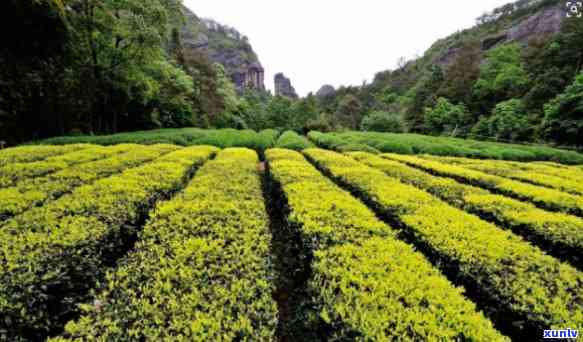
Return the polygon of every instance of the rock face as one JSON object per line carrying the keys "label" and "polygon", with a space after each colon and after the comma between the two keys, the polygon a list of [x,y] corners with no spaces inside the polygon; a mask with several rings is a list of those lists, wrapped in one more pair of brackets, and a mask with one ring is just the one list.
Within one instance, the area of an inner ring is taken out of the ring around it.
{"label": "rock face", "polygon": [[556,34],[560,31],[561,25],[566,15],[565,11],[562,7],[556,6],[544,10],[526,18],[497,35],[486,38],[482,42],[482,46],[483,50],[488,50],[499,44],[513,42],[517,42],[523,44],[527,44],[532,37],[544,37]]}
{"label": "rock face", "polygon": [[286,77],[283,73],[276,74],[274,79],[275,89],[275,96],[281,96],[295,99],[299,98],[294,88],[291,83],[290,79]]}
{"label": "rock face", "polygon": [[334,87],[330,85],[325,85],[321,87],[316,94],[317,97],[320,98],[324,98],[332,95],[336,92]]}
{"label": "rock face", "polygon": [[248,38],[240,33],[236,29],[222,25],[211,19],[201,19],[184,6],[182,10],[185,17],[185,23],[180,31],[180,35],[183,47],[187,51],[196,51],[205,53],[214,62],[222,64],[239,92],[249,88],[262,91],[265,90],[264,75],[264,69],[248,40]]}
{"label": "rock face", "polygon": [[[559,32],[563,22],[566,17],[566,5],[561,1],[556,1],[555,4],[548,5],[536,10],[521,16],[515,20],[509,21],[498,30],[486,36],[479,37],[483,51],[489,50],[499,45],[507,43],[516,42],[525,45],[533,38],[542,38],[551,36]],[[494,23],[500,20],[504,21],[505,16],[511,15],[517,11],[540,5],[541,1],[531,0],[521,0],[513,4],[509,4],[495,10],[491,13],[478,18],[478,25],[487,25],[490,23]],[[433,56],[432,60],[434,64],[445,65],[449,64],[454,60],[459,51],[459,45],[446,42],[456,35],[437,42],[436,47],[442,45],[438,54]]]}
{"label": "rock face", "polygon": [[563,7],[557,6],[546,9],[532,16],[527,18],[511,28],[507,32],[507,39],[510,41],[514,41],[522,43],[527,43],[530,38],[534,36],[546,36],[555,34],[559,32],[563,21],[566,17],[566,13]]}

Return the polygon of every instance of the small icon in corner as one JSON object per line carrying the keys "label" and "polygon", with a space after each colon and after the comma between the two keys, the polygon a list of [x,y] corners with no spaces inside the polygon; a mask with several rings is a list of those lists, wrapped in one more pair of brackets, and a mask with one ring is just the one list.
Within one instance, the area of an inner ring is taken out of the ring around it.
{"label": "small icon in corner", "polygon": [[578,1],[576,2],[572,2],[570,1],[566,3],[567,11],[566,15],[568,19],[569,18],[575,17],[579,18],[583,17],[583,2]]}

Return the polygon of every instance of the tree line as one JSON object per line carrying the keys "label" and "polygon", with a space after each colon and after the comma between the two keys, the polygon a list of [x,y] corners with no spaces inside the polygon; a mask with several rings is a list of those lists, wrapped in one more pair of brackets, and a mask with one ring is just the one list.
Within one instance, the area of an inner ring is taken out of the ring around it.
{"label": "tree line", "polygon": [[[237,128],[294,130],[298,132],[349,130],[408,132],[516,142],[539,142],[577,146],[583,145],[583,20],[576,18],[566,20],[557,36],[533,38],[528,44],[504,44],[485,51],[478,34],[471,30],[452,36],[457,50],[451,64],[432,63],[433,48],[422,58],[412,61],[403,61],[397,69],[378,73],[372,83],[340,88],[322,95],[310,94],[302,99],[294,100],[251,89],[238,93],[222,65],[212,62],[204,52],[183,48],[180,31],[184,23],[180,0],[6,0],[0,6],[0,24],[4,38],[0,51],[0,139],[11,144],[60,135],[102,134],[169,127]],[[488,30],[489,23],[478,27]]]}
{"label": "tree line", "polygon": [[180,0],[6,0],[0,6],[0,23],[4,37],[0,51],[0,139],[12,144],[24,141],[59,135],[113,133],[130,130],[215,124],[221,120],[220,116],[231,108],[236,94],[233,86],[223,68],[209,60],[205,54],[194,51],[184,51],[181,46],[179,31],[183,23]]}
{"label": "tree line", "polygon": [[467,32],[454,36],[458,46],[454,60],[448,64],[431,63],[429,58],[435,55],[430,50],[423,58],[405,63],[398,69],[378,73],[372,83],[357,87],[342,87],[324,101],[323,111],[350,118],[347,128],[380,131],[402,132],[406,131],[426,134],[454,136],[498,141],[550,143],[560,145],[583,146],[583,75],[581,71],[583,64],[583,19],[573,18],[565,21],[559,33],[550,37],[536,37],[526,44],[512,43],[499,45],[486,51],[475,33]]}

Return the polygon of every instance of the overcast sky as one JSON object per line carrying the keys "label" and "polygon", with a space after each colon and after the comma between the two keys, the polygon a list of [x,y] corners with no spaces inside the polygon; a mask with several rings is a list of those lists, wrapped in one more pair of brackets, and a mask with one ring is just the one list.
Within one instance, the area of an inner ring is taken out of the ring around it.
{"label": "overcast sky", "polygon": [[282,72],[291,78],[292,83],[302,97],[311,91],[316,92],[323,84],[340,85],[358,85],[366,80],[371,81],[375,73],[387,69],[394,69],[400,57],[410,58],[420,55],[438,39],[443,38],[461,29],[473,26],[476,18],[482,14],[506,3],[511,0],[442,0],[438,1],[424,0],[419,1],[395,0],[296,0],[292,1],[270,0],[184,0],[184,4],[200,17],[211,18],[221,23],[234,27],[247,36],[266,70],[266,86],[272,90],[274,73]]}

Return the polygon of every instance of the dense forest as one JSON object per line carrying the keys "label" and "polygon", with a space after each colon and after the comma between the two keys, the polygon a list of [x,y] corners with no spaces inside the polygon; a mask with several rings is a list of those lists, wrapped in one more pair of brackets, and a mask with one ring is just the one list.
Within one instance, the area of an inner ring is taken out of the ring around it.
{"label": "dense forest", "polygon": [[[180,0],[7,0],[1,4],[0,24],[5,37],[0,49],[0,138],[9,144],[62,135],[101,134],[170,127],[235,128],[294,130],[298,132],[352,130],[391,132],[407,132],[501,141],[546,143],[582,147],[583,138],[583,19],[565,19],[558,34],[534,37],[525,44],[516,43],[499,44],[485,50],[482,38],[499,26],[558,3],[550,0],[523,7],[524,1],[497,10],[492,15],[479,18],[477,26],[457,33],[437,43],[421,57],[408,61],[403,59],[395,70],[379,72],[371,83],[318,92],[298,100],[273,95],[267,91],[255,90],[237,91],[222,65],[214,62],[205,53],[182,46],[180,30],[184,21]],[[455,46],[455,57],[449,64],[435,63],[433,57],[446,45]]]}
{"label": "dense forest", "polygon": [[[574,16],[563,21],[558,34],[533,36],[524,44],[512,42],[487,47],[487,38],[501,29],[552,7],[562,9],[563,3],[555,0],[539,1],[523,0],[500,8],[479,18],[477,26],[457,33],[437,43],[421,57],[408,61],[403,59],[397,69],[378,73],[372,83],[356,87],[343,87],[323,98],[323,111],[345,117],[350,129],[398,132],[403,131],[509,142],[532,142],[581,147],[583,143],[583,76],[581,72],[583,61],[583,20]],[[450,63],[435,63],[436,55],[447,55],[448,49],[456,53]]]}
{"label": "dense forest", "polygon": [[283,127],[303,128],[302,116],[315,115],[315,107],[305,110],[307,104],[315,101],[295,103],[285,98],[274,98],[266,91],[250,91],[239,95],[221,64],[212,62],[205,53],[183,48],[179,31],[184,22],[180,0],[39,0],[9,0],[2,3],[0,23],[5,38],[0,49],[0,139],[10,144],[59,135],[102,134],[166,127],[223,127],[244,128]]}

